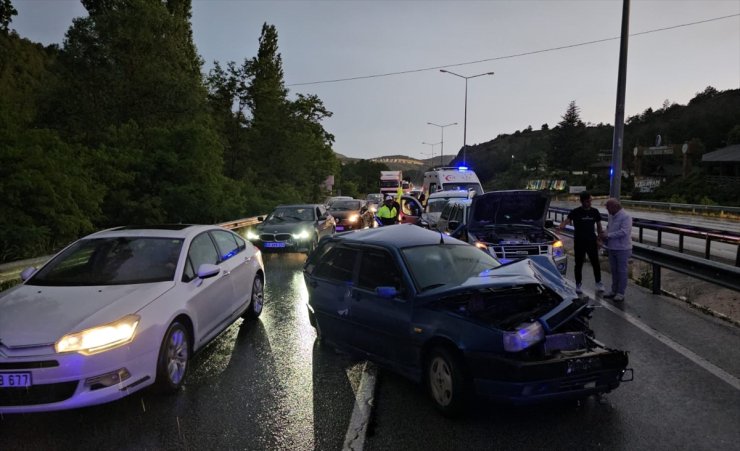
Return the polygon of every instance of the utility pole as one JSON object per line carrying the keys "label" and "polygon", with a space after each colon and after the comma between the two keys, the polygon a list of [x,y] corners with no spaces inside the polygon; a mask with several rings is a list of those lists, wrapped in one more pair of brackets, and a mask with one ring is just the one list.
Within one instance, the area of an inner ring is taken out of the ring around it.
{"label": "utility pole", "polygon": [[622,157],[624,126],[625,96],[629,29],[629,20],[630,0],[623,0],[623,8],[620,47],[617,95],[615,117],[613,142],[612,151],[612,166],[610,174],[610,198],[620,199],[622,171]]}

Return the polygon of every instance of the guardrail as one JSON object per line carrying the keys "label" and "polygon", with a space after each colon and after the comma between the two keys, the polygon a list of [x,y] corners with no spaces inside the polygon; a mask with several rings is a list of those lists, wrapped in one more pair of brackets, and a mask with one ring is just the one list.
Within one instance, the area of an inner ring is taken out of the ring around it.
{"label": "guardrail", "polygon": [[[711,256],[712,243],[717,242],[725,243],[736,246],[735,259],[734,266],[740,266],[740,234],[732,232],[687,225],[682,225],[671,223],[637,218],[633,218],[633,228],[638,228],[638,243],[645,243],[644,230],[652,230],[656,231],[657,235],[655,246],[659,247],[663,247],[663,234],[675,234],[678,238],[678,245],[677,249],[679,253],[686,255],[685,242],[686,237],[696,238],[704,241],[704,259],[710,260]],[[568,215],[570,209],[555,207],[550,207],[548,215],[553,214],[556,220],[561,221]],[[608,215],[602,213],[602,220],[607,221]]]}
{"label": "guardrail", "polygon": [[688,212],[696,214],[705,213],[710,213],[722,216],[740,216],[740,207],[712,205],[684,204],[644,201],[620,200],[621,204],[626,207],[632,207],[668,211],[675,211]]}
{"label": "guardrail", "polygon": [[[47,262],[53,255],[48,255],[4,264],[0,265],[0,285],[19,279],[21,272],[26,268],[33,266],[40,266]],[[232,230],[238,230],[258,223],[257,217],[251,217],[218,224],[220,226]]]}

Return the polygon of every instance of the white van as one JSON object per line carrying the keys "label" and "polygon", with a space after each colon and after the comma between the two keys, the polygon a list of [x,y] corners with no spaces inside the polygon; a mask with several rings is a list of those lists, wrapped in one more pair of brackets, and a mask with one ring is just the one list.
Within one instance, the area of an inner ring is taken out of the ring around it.
{"label": "white van", "polygon": [[464,199],[470,197],[471,191],[454,190],[452,191],[441,191],[433,192],[429,195],[424,212],[422,216],[429,224],[430,229],[436,229],[436,225],[441,213],[444,208],[451,200]]}
{"label": "white van", "polygon": [[425,172],[423,187],[423,192],[427,200],[433,192],[442,191],[460,190],[466,192],[470,190],[479,195],[484,193],[482,186],[475,172],[464,166],[458,167],[441,167]]}

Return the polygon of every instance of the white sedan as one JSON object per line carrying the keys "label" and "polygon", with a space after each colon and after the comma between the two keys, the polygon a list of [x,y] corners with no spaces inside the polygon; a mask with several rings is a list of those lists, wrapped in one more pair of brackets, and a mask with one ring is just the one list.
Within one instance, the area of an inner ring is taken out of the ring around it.
{"label": "white sedan", "polygon": [[22,273],[23,283],[0,294],[0,414],[59,410],[110,402],[153,384],[162,392],[174,392],[183,385],[191,356],[240,317],[256,319],[263,309],[265,273],[260,251],[235,233],[217,226],[193,225],[167,225],[163,226],[114,228],[90,235],[71,244],[40,269],[29,268]]}

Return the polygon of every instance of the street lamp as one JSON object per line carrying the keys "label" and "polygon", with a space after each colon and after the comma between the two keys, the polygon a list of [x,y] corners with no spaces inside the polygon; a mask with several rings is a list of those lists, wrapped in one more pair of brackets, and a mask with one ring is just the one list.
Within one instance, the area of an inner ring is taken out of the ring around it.
{"label": "street lamp", "polygon": [[[422,144],[429,145],[431,146],[431,154],[430,158],[432,158],[433,160],[434,154],[434,146],[441,144],[441,142],[434,143],[422,142]],[[427,154],[422,152],[423,155],[429,155]]]}
{"label": "street lamp", "polygon": [[449,126],[458,125],[458,123],[457,122],[444,125],[440,125],[435,123],[429,122],[427,122],[428,125],[432,125],[440,128],[441,130],[441,140],[439,144],[441,144],[440,159],[440,166],[444,166],[443,159],[444,136],[444,128]]}
{"label": "street lamp", "polygon": [[463,156],[463,164],[466,164],[466,135],[467,113],[467,105],[468,79],[474,78],[486,75],[494,75],[494,72],[483,73],[471,76],[464,76],[444,69],[440,69],[440,72],[445,73],[456,76],[465,80],[465,99],[464,122],[464,133]]}

